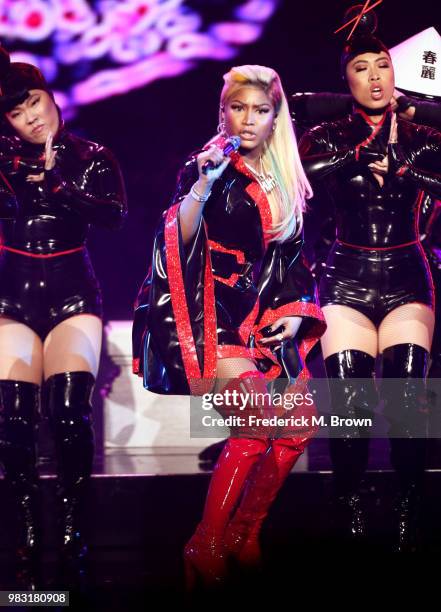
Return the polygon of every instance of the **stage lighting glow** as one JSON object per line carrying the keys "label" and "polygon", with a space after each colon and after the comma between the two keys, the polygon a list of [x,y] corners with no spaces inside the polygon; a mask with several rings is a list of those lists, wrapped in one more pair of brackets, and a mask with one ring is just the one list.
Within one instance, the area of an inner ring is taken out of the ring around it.
{"label": "stage lighting glow", "polygon": [[59,104],[72,115],[78,106],[92,103],[109,96],[123,94],[135,88],[143,87],[157,79],[176,76],[195,67],[201,60],[224,61],[235,57],[242,46],[256,41],[262,34],[265,24],[277,9],[280,0],[218,0],[215,4],[198,0],[75,0],[3,0],[0,4],[0,39],[12,55],[13,61],[27,61],[41,68],[54,90]]}

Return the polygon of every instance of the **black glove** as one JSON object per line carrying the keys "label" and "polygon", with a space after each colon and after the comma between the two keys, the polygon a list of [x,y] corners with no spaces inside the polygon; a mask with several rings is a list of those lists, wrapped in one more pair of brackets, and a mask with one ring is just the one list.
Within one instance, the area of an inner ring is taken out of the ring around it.
{"label": "black glove", "polygon": [[362,164],[367,165],[376,161],[382,160],[385,155],[382,151],[374,150],[364,146],[361,146],[356,149],[358,149],[358,153],[356,153],[356,160]]}
{"label": "black glove", "polygon": [[291,96],[289,104],[293,120],[298,124],[302,125],[314,125],[322,122],[340,119],[352,112],[352,98],[349,94],[319,93],[305,93],[296,93]]}
{"label": "black glove", "polygon": [[390,173],[396,175],[396,174],[401,175],[406,171],[407,167],[407,160],[401,146],[398,142],[396,143],[389,143],[388,146],[389,170]]}
{"label": "black glove", "polygon": [[397,113],[402,113],[406,111],[407,111],[410,106],[415,106],[415,101],[411,98],[407,96],[403,95],[397,98]]}

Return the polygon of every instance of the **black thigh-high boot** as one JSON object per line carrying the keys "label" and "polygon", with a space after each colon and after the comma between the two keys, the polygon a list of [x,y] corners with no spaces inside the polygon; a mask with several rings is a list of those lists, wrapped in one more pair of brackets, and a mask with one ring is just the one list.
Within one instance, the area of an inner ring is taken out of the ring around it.
{"label": "black thigh-high boot", "polygon": [[[357,541],[364,538],[366,534],[365,519],[360,496],[360,486],[368,463],[369,443],[369,428],[355,426],[331,430],[330,453],[333,469],[334,524],[341,536]],[[373,418],[375,409],[378,403],[378,395],[373,376],[376,359],[365,352],[353,349],[342,351],[331,355],[324,360],[329,381],[331,397],[331,415],[347,418]]]}
{"label": "black thigh-high boot", "polygon": [[91,373],[84,371],[74,371],[52,375],[45,383],[45,394],[46,406],[54,434],[57,463],[57,474],[58,478],[57,489],[61,511],[61,526],[62,530],[61,547],[61,557],[62,579],[72,583],[85,578],[87,548],[84,542],[81,526],[84,500],[92,469],[94,450],[94,435],[92,423],[92,411],[91,400],[95,379]]}
{"label": "black thigh-high boot", "polygon": [[404,379],[400,381],[384,381],[385,415],[390,423],[389,435],[390,437],[391,463],[397,474],[398,486],[397,511],[398,515],[398,543],[396,549],[400,552],[415,552],[419,546],[419,526],[427,446],[427,426],[428,422],[425,380],[428,372],[429,354],[423,347],[411,343],[397,345],[387,348],[383,353],[383,379]]}
{"label": "black thigh-high boot", "polygon": [[38,486],[35,445],[36,437],[35,427],[39,410],[39,386],[29,382],[9,380],[0,380],[0,460],[4,469],[5,477],[17,506],[17,516],[18,538],[16,553],[16,579],[21,586],[32,588],[38,576],[39,526],[37,506]]}

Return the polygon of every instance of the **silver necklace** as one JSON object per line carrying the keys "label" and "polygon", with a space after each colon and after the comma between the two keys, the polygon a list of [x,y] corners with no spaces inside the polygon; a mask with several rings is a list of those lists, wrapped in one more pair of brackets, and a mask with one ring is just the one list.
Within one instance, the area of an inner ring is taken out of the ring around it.
{"label": "silver necklace", "polygon": [[263,161],[261,156],[260,161],[261,172],[260,173],[251,166],[245,162],[244,162],[246,166],[256,177],[264,192],[269,193],[277,186],[277,182],[273,175],[269,172],[265,172],[263,165]]}

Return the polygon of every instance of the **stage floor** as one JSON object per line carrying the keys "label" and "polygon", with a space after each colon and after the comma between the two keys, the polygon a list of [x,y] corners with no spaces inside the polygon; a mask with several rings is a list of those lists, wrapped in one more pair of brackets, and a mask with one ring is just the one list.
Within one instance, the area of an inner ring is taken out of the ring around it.
{"label": "stage floor", "polygon": [[[182,550],[200,519],[211,474],[210,465],[199,463],[197,449],[179,448],[162,448],[125,451],[114,449],[97,458],[88,496],[85,515],[85,529],[90,549],[89,586],[79,600],[79,609],[110,612],[146,610],[155,598],[181,609],[185,602]],[[298,577],[312,564],[325,568],[334,567],[337,558],[347,564],[349,559],[384,561],[393,550],[397,529],[394,507],[396,484],[388,459],[387,440],[372,441],[370,464],[362,490],[367,514],[369,538],[362,546],[349,546],[337,538],[332,529],[331,482],[332,474],[326,440],[314,440],[287,480],[271,510],[262,533],[264,564],[263,573],[240,582],[245,591],[283,578],[288,588],[293,574]],[[54,469],[51,460],[40,464],[40,502],[43,549],[43,583],[45,588],[57,589],[57,544],[56,531],[57,509]],[[433,465],[426,473],[427,494],[423,510],[423,554],[438,556],[441,549],[441,469]],[[0,507],[0,588],[14,588],[11,562],[14,543],[14,509],[4,481],[0,480],[0,495],[3,502]]]}
{"label": "stage floor", "polygon": [[[212,470],[212,462],[199,460],[198,455],[205,447],[152,447],[150,448],[121,448],[107,449],[96,453],[94,465],[94,473],[97,477],[116,476],[169,476],[202,474]],[[305,452],[298,460],[293,470],[294,473],[332,473],[332,466],[329,454],[327,439],[314,439],[308,446]],[[370,440],[370,448],[368,469],[372,471],[390,471],[391,467],[389,459],[389,440],[381,439]],[[441,440],[429,440],[428,471],[436,471],[441,470]],[[55,474],[55,464],[50,456],[40,457],[39,472],[43,477]]]}

